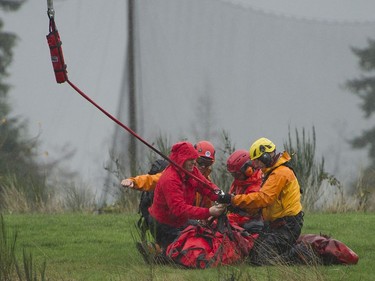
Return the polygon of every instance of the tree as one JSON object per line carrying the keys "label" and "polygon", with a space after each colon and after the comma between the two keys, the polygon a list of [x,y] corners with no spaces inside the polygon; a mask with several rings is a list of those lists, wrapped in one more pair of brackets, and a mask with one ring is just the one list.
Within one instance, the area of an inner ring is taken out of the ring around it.
{"label": "tree", "polygon": [[[354,94],[360,98],[362,102],[360,107],[364,113],[364,118],[369,119],[375,112],[375,40],[368,39],[368,46],[362,49],[358,48],[352,48],[352,52],[359,58],[359,65],[362,72],[358,78],[346,81],[346,87]],[[375,126],[363,131],[361,135],[354,138],[350,141],[353,148],[358,149],[368,148],[368,154],[370,162],[369,166],[364,170],[361,181],[364,186],[365,190],[375,189]]]}
{"label": "tree", "polygon": [[[3,119],[10,113],[10,108],[6,101],[7,93],[9,89],[9,85],[4,82],[5,78],[9,75],[6,70],[10,64],[12,60],[12,49],[15,44],[16,39],[16,35],[9,33],[3,31],[3,22],[0,17],[0,107],[1,121],[0,125],[4,123],[6,119]],[[17,10],[20,6],[22,2],[20,1],[7,1],[5,0],[0,2],[0,9],[3,9],[5,11],[12,11]]]}
{"label": "tree", "polygon": [[[26,122],[11,116],[11,107],[8,102],[8,93],[10,86],[5,81],[8,76],[7,69],[12,61],[13,55],[12,51],[17,39],[16,35],[3,30],[3,22],[0,18],[0,192],[3,197],[6,188],[10,186],[17,186],[17,188],[21,188],[24,195],[35,203],[39,203],[45,200],[47,196],[45,192],[45,177],[43,171],[37,162],[35,155],[34,149],[38,144],[38,138],[28,138]],[[0,9],[7,11],[15,11],[25,2],[22,0],[2,0],[0,3]],[[2,208],[5,205],[1,204]]]}
{"label": "tree", "polygon": [[[368,40],[368,47],[363,49],[352,48],[353,53],[359,58],[359,65],[363,73],[356,79],[348,80],[346,84],[349,90],[359,97],[362,101],[361,108],[364,112],[366,119],[370,118],[375,112],[375,40]],[[359,148],[369,147],[369,157],[371,161],[371,165],[375,167],[375,126],[362,132],[362,135],[355,138],[351,141],[353,148]]]}

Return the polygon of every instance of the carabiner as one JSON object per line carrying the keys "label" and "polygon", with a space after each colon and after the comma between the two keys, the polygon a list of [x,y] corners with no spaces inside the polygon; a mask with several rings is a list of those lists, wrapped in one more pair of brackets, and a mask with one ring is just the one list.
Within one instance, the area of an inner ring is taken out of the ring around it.
{"label": "carabiner", "polygon": [[48,7],[47,14],[50,19],[53,18],[54,18],[55,12],[54,8],[53,7],[53,0],[47,0],[47,5]]}

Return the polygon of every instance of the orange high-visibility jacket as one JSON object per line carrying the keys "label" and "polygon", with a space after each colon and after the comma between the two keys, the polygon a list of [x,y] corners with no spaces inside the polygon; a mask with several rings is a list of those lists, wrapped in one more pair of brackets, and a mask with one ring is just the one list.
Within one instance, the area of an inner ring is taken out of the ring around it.
{"label": "orange high-visibility jacket", "polygon": [[265,221],[273,221],[279,218],[297,215],[302,209],[300,187],[297,179],[293,171],[289,167],[282,165],[291,159],[290,155],[286,152],[283,152],[282,154],[273,166],[263,170],[264,175],[268,177],[259,191],[248,194],[241,195],[237,195],[232,198],[232,205],[237,206],[252,213],[254,209],[262,208],[262,214]]}
{"label": "orange high-visibility jacket", "polygon": [[134,177],[128,178],[133,181],[134,185],[133,189],[139,190],[142,191],[148,191],[146,192],[152,191],[154,190],[159,179],[162,174],[163,173],[158,173],[153,175],[147,174],[141,175]]}

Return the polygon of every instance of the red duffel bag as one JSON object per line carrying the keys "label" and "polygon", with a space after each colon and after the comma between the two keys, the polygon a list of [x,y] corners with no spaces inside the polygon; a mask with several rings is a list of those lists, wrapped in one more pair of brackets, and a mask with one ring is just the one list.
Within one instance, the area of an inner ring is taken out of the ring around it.
{"label": "red duffel bag", "polygon": [[328,265],[336,264],[351,265],[357,264],[359,259],[358,255],[346,245],[342,242],[332,238],[325,235],[309,234],[304,234],[299,237],[297,241],[297,245],[302,245],[310,247],[318,257],[319,257],[323,264]]}
{"label": "red duffel bag", "polygon": [[169,245],[166,251],[166,255],[177,264],[182,265],[188,268],[197,268],[201,269],[213,267],[220,265],[226,265],[233,264],[244,261],[248,258],[250,251],[254,245],[254,239],[259,235],[249,235],[244,229],[229,223],[226,217],[220,217],[218,223],[214,222],[211,226],[199,225],[191,225],[184,229],[176,240]]}

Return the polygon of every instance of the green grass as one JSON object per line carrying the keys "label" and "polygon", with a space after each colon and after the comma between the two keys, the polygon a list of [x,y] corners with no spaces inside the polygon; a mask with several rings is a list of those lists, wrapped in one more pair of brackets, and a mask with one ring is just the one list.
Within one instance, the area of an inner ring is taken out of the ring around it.
{"label": "green grass", "polygon": [[23,248],[32,253],[34,262],[38,267],[45,259],[47,263],[46,274],[47,280],[78,280],[83,281],[128,280],[272,280],[368,280],[373,280],[375,275],[374,261],[375,257],[375,214],[353,213],[342,214],[309,214],[305,215],[304,233],[328,234],[345,243],[360,256],[358,265],[352,266],[322,266],[316,267],[300,266],[284,267],[280,266],[266,267],[255,267],[248,265],[231,266],[204,270],[190,270],[180,269],[170,266],[158,266],[152,267],[145,265],[141,257],[136,250],[132,234],[136,233],[134,225],[138,217],[133,215],[115,214],[96,215],[92,214],[21,214],[4,215],[6,227],[11,230],[16,229],[18,233],[17,244],[17,256],[21,261]]}

